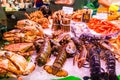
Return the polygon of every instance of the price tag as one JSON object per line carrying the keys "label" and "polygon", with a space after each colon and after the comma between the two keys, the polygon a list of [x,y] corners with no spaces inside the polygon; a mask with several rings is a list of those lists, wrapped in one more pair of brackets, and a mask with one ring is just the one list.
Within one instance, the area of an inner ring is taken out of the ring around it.
{"label": "price tag", "polygon": [[72,14],[73,13],[73,9],[74,8],[70,7],[63,6],[62,9],[63,10],[65,14]]}
{"label": "price tag", "polygon": [[94,16],[93,17],[93,18],[104,19],[108,20],[107,19],[108,15],[107,13],[98,13]]}

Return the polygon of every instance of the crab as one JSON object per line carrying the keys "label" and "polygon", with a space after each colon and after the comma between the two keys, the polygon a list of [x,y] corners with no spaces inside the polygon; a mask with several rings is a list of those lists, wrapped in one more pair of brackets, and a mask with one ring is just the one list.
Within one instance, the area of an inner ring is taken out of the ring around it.
{"label": "crab", "polygon": [[43,28],[38,24],[32,21],[28,20],[24,19],[26,20],[22,20],[18,21],[16,26],[14,26],[18,29],[14,29],[10,31],[4,33],[3,35],[3,39],[8,41],[11,42],[15,42],[13,43],[18,42],[33,42],[37,39],[41,37],[43,37],[44,32],[43,34]]}
{"label": "crab", "polygon": [[27,62],[27,60],[22,56],[13,52],[5,51],[0,51],[0,76],[1,78],[1,74],[4,78],[5,76],[12,77],[16,78],[21,76],[22,75],[27,75],[31,73],[32,73],[32,72],[35,68],[35,64],[31,62]]}
{"label": "crab", "polygon": [[33,54],[35,50],[33,43],[12,43],[14,44],[9,44],[5,45],[3,49],[5,50],[14,52],[23,56],[29,56]]}

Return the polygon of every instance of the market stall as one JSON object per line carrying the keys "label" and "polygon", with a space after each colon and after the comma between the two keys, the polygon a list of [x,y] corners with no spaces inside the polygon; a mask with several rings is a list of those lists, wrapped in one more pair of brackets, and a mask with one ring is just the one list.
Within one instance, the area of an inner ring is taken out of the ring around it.
{"label": "market stall", "polygon": [[[120,55],[119,51],[120,45],[120,27],[118,26],[120,22],[119,17],[120,19],[120,13],[118,12],[112,14],[108,14],[105,10],[104,14],[99,11],[100,12],[93,17],[92,13],[94,12],[90,9],[83,9],[67,13],[65,7],[65,9],[57,11],[55,11],[49,18],[46,10],[46,12],[42,9],[36,11],[29,14],[25,13],[25,15],[27,19],[19,20],[17,22],[13,29],[3,34],[3,39],[5,42],[1,48],[0,51],[0,74],[4,74],[0,77],[6,78],[3,77],[10,77],[9,80],[17,79],[30,80],[50,80],[54,79],[56,80],[62,78],[62,79],[66,78],[70,76],[74,76],[74,80],[81,80],[85,80],[85,78],[89,79],[90,78],[93,80],[119,80],[118,77],[120,74],[119,68],[120,64]],[[107,18],[106,16],[105,14],[107,14]]]}

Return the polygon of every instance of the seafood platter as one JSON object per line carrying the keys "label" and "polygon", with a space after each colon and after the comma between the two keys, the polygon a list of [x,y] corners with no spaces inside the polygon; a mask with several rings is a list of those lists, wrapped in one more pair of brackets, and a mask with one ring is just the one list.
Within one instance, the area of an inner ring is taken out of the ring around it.
{"label": "seafood platter", "polygon": [[[82,17],[82,13],[84,13],[84,10],[79,10],[72,13],[74,14],[64,14],[64,11],[60,10],[55,12],[50,16],[52,17],[47,17],[43,14],[41,10],[39,10],[29,14],[24,14],[26,15],[28,19],[20,20],[17,23],[14,27],[14,29],[4,33],[3,36],[3,40],[8,42],[8,44],[3,44],[5,45],[1,47],[0,52],[0,79],[7,80],[5,79],[12,80],[50,80],[59,78],[63,78],[69,76],[75,76],[81,78],[81,80],[119,80],[117,76],[120,75],[120,69],[119,71],[120,65],[120,27],[112,22],[91,17],[87,23],[81,21]],[[88,79],[83,79],[87,76]]]}

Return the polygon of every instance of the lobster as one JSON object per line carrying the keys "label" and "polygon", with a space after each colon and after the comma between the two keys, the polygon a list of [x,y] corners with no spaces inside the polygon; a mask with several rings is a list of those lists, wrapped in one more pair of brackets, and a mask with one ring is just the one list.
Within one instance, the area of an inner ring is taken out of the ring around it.
{"label": "lobster", "polygon": [[100,57],[98,52],[97,51],[97,47],[93,46],[89,48],[88,58],[89,58],[90,71],[91,79],[94,80],[101,80],[101,76],[100,78],[101,74],[101,70]]}
{"label": "lobster", "polygon": [[[85,54],[87,53],[87,58],[85,59],[89,62],[90,70],[91,80],[118,80],[116,74],[115,68],[116,64],[115,61],[115,57],[113,55],[111,43],[110,45],[109,42],[108,43],[105,36],[101,36],[99,37],[94,35],[84,34],[80,34],[82,35],[78,38],[72,38],[72,39],[76,45],[77,47],[77,49],[81,50],[81,51],[85,49],[86,47],[86,51],[87,51],[89,52],[84,53],[86,52],[82,53]],[[101,54],[104,59],[105,57],[106,64],[107,68],[106,66],[107,72],[103,72],[102,73],[101,68],[102,70],[100,62]],[[85,48],[82,47],[84,46]],[[79,56],[80,58],[80,53]]]}
{"label": "lobster", "polygon": [[104,57],[105,55],[106,66],[108,77],[109,80],[118,80],[117,75],[116,77],[116,72],[115,69],[116,71],[115,65],[116,67],[116,63],[115,58],[112,52],[113,51],[107,50],[105,50]]}
{"label": "lobster", "polygon": [[55,37],[54,35],[53,39],[50,40],[52,49],[52,52],[55,56],[58,55],[59,49],[61,45],[66,45],[67,43],[66,50],[67,54],[68,52],[68,57],[69,57],[73,56],[76,50],[76,48],[72,40],[71,39],[70,35],[65,33],[63,34],[59,34],[59,36]]}
{"label": "lobster", "polygon": [[42,66],[47,63],[47,61],[51,54],[51,49],[50,40],[47,38],[46,38],[41,46],[40,51],[39,49],[38,54],[36,58],[36,63],[39,65],[37,66]]}
{"label": "lobster", "polygon": [[65,50],[66,46],[61,46],[57,56],[52,66],[46,65],[44,66],[44,70],[46,70],[46,72],[47,72],[54,75],[61,77],[63,76],[64,77],[68,75],[67,71],[66,71],[62,69],[60,68],[62,68],[64,63],[65,63],[67,56],[67,54]]}
{"label": "lobster", "polygon": [[73,61],[73,65],[75,65],[75,61],[77,61],[77,66],[80,68],[83,66],[86,60],[87,55],[87,51],[85,47],[85,45],[82,45],[82,41],[79,40],[79,38],[75,37],[71,39],[73,40],[73,41],[76,46],[77,50],[76,51],[76,55],[74,57]]}
{"label": "lobster", "polygon": [[[72,39],[73,40],[77,48],[77,52],[78,54],[74,57],[74,59],[73,59],[73,66],[75,62],[75,59],[78,63],[78,67],[81,68],[84,64],[87,59],[87,56],[90,50],[86,50],[89,49],[89,47],[92,48],[92,47],[90,47],[89,45],[96,46],[94,45],[95,43],[97,43],[98,40],[100,40],[100,37],[98,37],[93,35],[92,36],[88,34],[81,34],[81,36],[78,38],[77,37],[74,37]],[[99,48],[97,49],[98,52],[100,52],[98,51],[99,50]],[[93,43],[94,43],[94,44]],[[89,46],[89,47],[88,47]]]}
{"label": "lobster", "polygon": [[69,40],[69,41],[66,47],[67,57],[73,57],[75,55],[77,48],[76,50],[76,46],[73,41],[74,40]]}
{"label": "lobster", "polygon": [[97,50],[94,51],[96,51],[101,54],[99,55],[101,56],[102,54],[102,58],[105,59],[107,72],[101,72],[100,76],[100,80],[102,79],[103,80],[118,80],[117,76],[116,75],[116,70],[115,72],[116,68],[115,70],[116,63],[115,58],[112,51],[112,47],[111,44],[104,39],[100,39],[102,40],[98,39],[100,40],[94,41],[96,43],[92,43],[96,46]]}
{"label": "lobster", "polygon": [[37,54],[38,53],[40,49],[41,48],[44,41],[45,40],[41,38],[41,39],[36,40],[33,44],[34,44]]}
{"label": "lobster", "polygon": [[81,49],[81,51],[79,48],[78,52],[77,56],[76,54],[73,60],[73,64],[74,66],[76,60],[78,63],[77,63],[79,68],[81,68],[84,64],[86,61],[87,53],[88,53],[86,48],[84,44]]}

